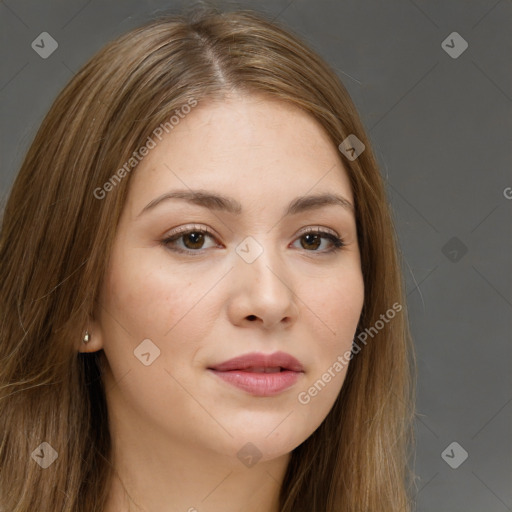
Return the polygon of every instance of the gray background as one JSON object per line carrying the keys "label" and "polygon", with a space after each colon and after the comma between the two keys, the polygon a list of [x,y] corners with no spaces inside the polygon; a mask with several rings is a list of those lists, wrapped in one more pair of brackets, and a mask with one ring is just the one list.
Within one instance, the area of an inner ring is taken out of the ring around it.
{"label": "gray background", "polygon": [[[444,1],[437,0],[339,1],[280,0],[223,4],[264,10],[285,23],[328,60],[339,74],[360,112],[385,177],[404,256],[411,327],[417,351],[419,367],[417,429],[417,510],[425,512],[499,512],[512,510],[512,388],[511,384],[512,236],[512,154],[512,0]],[[50,0],[10,0],[0,2],[1,36],[0,59],[1,158],[0,197],[4,202],[27,147],[56,95],[90,56],[114,37],[146,21],[152,15],[175,10],[183,3],[172,1]],[[48,32],[58,43],[58,49],[46,59],[41,58],[30,45],[43,32]],[[455,59],[444,50],[446,44],[460,50],[460,42],[447,37],[457,31],[469,47]],[[456,441],[469,455],[457,469],[451,468],[462,460],[459,446],[445,448]]]}

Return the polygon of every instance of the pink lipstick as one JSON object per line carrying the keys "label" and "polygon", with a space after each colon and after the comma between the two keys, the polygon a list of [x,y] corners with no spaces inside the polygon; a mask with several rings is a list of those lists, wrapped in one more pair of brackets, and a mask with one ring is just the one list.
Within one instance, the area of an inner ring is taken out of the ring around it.
{"label": "pink lipstick", "polygon": [[235,386],[255,396],[274,396],[293,386],[304,372],[302,364],[295,357],[283,352],[277,352],[272,354],[252,353],[236,357],[207,369],[226,382]]}

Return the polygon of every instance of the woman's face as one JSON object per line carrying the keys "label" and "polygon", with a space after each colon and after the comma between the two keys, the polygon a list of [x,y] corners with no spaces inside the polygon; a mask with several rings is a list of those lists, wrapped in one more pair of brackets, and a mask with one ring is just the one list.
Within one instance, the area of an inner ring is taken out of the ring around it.
{"label": "woman's face", "polygon": [[[108,362],[104,376],[112,430],[129,429],[156,450],[166,451],[162,443],[231,457],[254,456],[266,461],[288,453],[312,434],[327,415],[341,389],[347,368],[338,361],[351,346],[363,305],[364,290],[350,182],[336,148],[314,120],[301,111],[286,104],[254,96],[235,97],[220,103],[200,103],[187,115],[151,149],[134,170],[92,332],[96,347],[103,348]],[[339,195],[349,203],[317,199],[324,194]],[[221,363],[248,355],[247,359],[222,370]],[[288,358],[271,357],[279,351],[298,360],[301,367],[294,366]],[[330,236],[342,239],[344,245],[338,249]],[[182,198],[164,198],[179,191]],[[197,190],[205,195],[190,199]]]}

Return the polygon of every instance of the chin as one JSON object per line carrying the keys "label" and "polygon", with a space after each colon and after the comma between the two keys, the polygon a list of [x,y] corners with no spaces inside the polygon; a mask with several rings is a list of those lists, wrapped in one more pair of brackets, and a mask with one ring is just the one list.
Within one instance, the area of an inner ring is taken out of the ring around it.
{"label": "chin", "polygon": [[[308,437],[308,433],[302,433],[293,428],[277,430],[276,427],[282,419],[282,416],[279,421],[273,422],[271,429],[267,424],[255,423],[251,429],[242,429],[237,432],[228,429],[234,438],[225,439],[225,445],[220,449],[224,449],[223,454],[228,454],[239,459],[243,462],[246,457],[256,459],[260,462],[268,461],[285,456],[304,441]],[[220,446],[216,444],[215,448],[218,450]]]}

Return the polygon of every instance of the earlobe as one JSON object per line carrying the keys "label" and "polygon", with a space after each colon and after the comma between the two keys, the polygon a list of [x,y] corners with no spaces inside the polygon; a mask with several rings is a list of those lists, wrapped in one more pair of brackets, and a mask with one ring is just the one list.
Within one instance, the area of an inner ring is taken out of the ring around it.
{"label": "earlobe", "polygon": [[80,345],[78,349],[80,353],[81,352],[86,353],[90,353],[98,351],[103,348],[101,329],[92,322],[86,329],[82,331],[81,336]]}

